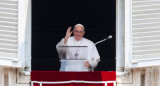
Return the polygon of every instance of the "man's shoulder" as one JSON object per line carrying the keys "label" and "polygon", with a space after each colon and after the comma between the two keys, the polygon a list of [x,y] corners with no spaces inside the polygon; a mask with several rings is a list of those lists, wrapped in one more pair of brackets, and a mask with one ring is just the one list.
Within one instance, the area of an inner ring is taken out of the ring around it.
{"label": "man's shoulder", "polygon": [[94,44],[92,41],[86,38],[83,38],[85,41],[86,42],[90,44]]}

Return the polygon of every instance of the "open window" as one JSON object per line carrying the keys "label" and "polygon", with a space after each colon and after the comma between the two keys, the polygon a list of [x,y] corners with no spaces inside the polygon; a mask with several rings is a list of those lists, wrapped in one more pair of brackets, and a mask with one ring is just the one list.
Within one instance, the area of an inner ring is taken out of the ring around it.
{"label": "open window", "polygon": [[125,68],[132,68],[143,67],[152,66],[156,66],[160,65],[160,25],[160,10],[159,12],[160,4],[159,6],[160,1],[156,0],[125,0],[125,32],[124,47],[125,53]]}
{"label": "open window", "polygon": [[55,47],[60,40],[65,37],[66,32],[67,28],[71,26],[73,28],[75,24],[76,24],[80,23],[84,25],[86,29],[85,28],[86,33],[85,33],[84,37],[94,42],[95,43],[98,41],[102,40],[108,36],[111,35],[114,37],[110,40],[108,40],[97,45],[96,46],[101,58],[101,60],[95,70],[96,71],[114,71],[115,69],[115,16],[115,0],[111,1],[102,0],[100,1],[94,0],[90,1],[82,0],[75,1],[77,0],[46,0],[44,3],[44,0],[40,0],[37,2],[36,0],[32,0],[32,53],[32,71],[59,71],[60,67],[60,63],[57,51]]}

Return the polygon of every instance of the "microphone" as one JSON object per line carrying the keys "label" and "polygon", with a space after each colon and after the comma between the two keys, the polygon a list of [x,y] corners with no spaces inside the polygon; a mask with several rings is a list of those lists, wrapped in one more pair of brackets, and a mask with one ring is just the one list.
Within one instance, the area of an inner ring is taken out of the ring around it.
{"label": "microphone", "polygon": [[112,39],[112,35],[110,35],[104,40]]}
{"label": "microphone", "polygon": [[95,43],[95,45],[96,45],[107,40],[112,39],[112,35],[109,35],[108,37],[102,40]]}

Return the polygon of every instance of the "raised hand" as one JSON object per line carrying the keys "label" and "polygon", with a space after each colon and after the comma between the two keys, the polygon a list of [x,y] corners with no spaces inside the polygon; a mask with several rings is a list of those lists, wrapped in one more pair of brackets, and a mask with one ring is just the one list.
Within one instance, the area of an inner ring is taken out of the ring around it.
{"label": "raised hand", "polygon": [[67,30],[65,38],[69,38],[70,37],[72,33],[71,28],[73,27],[69,27]]}
{"label": "raised hand", "polygon": [[69,27],[67,30],[66,35],[64,39],[64,43],[66,43],[68,39],[71,35],[72,33],[71,28],[73,27]]}

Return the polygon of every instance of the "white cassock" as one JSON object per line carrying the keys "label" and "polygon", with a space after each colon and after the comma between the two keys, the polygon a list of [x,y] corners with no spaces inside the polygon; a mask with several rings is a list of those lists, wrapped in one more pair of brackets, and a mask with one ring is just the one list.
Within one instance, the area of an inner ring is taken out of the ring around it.
{"label": "white cassock", "polygon": [[[89,71],[89,70],[85,65],[84,67],[84,63],[85,61],[89,61],[89,62],[93,67],[94,68],[95,68],[100,60],[100,57],[96,47],[94,43],[91,41],[85,38],[80,39],[82,40],[77,41],[74,37],[73,35],[71,38],[70,36],[65,44],[64,43],[64,39],[61,40],[56,46],[56,48],[58,52],[61,63],[61,66],[60,71]],[[74,47],[77,46],[79,47]]]}

